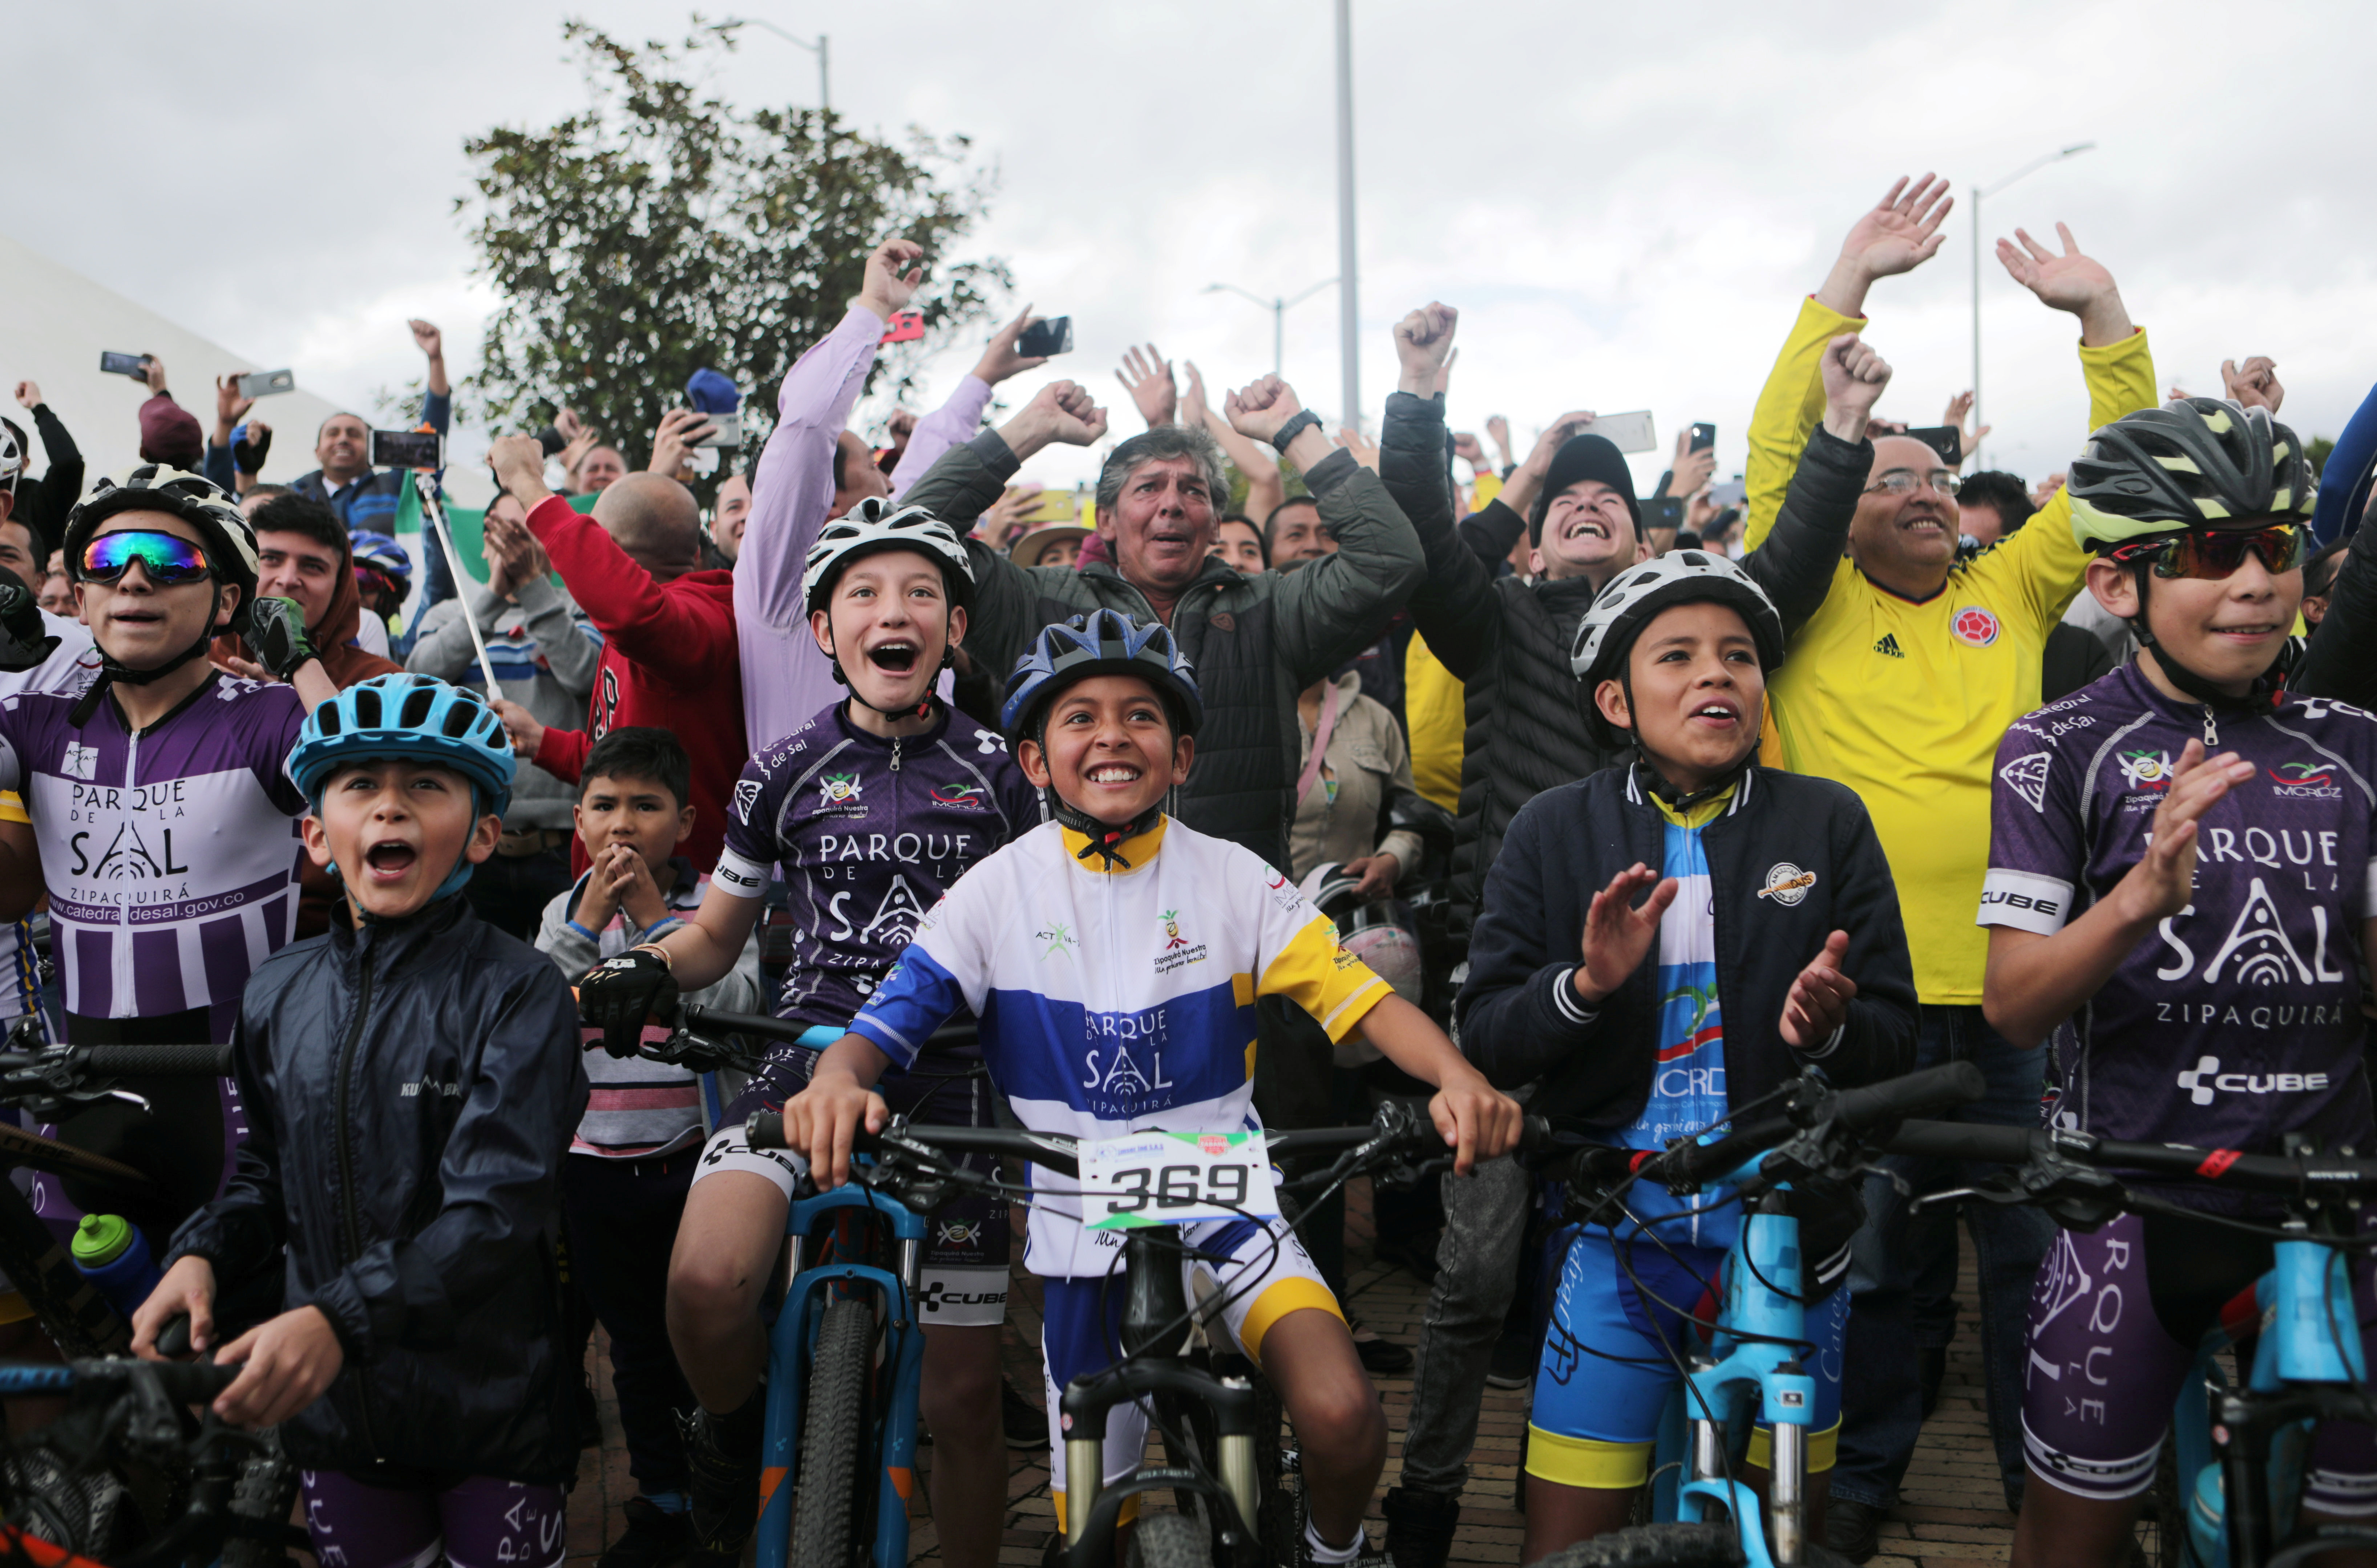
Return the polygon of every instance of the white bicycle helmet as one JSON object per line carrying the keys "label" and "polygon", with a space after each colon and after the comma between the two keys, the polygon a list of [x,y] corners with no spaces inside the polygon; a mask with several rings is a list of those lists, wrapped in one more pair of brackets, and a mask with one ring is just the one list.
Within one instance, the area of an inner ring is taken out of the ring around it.
{"label": "white bicycle helmet", "polygon": [[964,608],[971,605],[974,579],[965,546],[950,525],[922,506],[899,506],[879,497],[868,497],[844,516],[828,523],[807,554],[802,577],[806,613],[820,609],[842,571],[853,562],[870,554],[898,550],[918,552],[940,563],[951,603]]}
{"label": "white bicycle helmet", "polygon": [[1770,675],[1783,662],[1785,639],[1779,613],[1762,588],[1731,560],[1702,550],[1676,550],[1619,573],[1605,586],[1582,621],[1571,652],[1571,671],[1587,688],[1590,723],[1606,744],[1617,739],[1588,697],[1603,680],[1622,677],[1626,657],[1642,629],[1663,611],[1686,602],[1711,601],[1732,605],[1748,624],[1762,670]]}

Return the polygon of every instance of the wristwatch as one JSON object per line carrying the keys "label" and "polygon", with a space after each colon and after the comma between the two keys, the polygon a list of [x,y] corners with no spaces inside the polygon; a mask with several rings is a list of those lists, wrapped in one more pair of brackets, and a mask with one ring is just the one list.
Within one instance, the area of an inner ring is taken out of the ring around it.
{"label": "wristwatch", "polygon": [[1292,417],[1276,432],[1272,440],[1274,448],[1284,456],[1291,444],[1305,429],[1320,425],[1322,422],[1318,414],[1309,410],[1303,410]]}

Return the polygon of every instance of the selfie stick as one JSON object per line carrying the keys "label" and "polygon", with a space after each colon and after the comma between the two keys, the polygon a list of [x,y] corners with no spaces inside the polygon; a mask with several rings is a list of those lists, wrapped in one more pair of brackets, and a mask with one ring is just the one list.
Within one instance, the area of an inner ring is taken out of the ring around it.
{"label": "selfie stick", "polygon": [[435,523],[434,530],[442,547],[454,583],[463,622],[469,631],[490,701],[503,697],[494,674],[485,642],[465,596],[465,585],[472,580],[466,576],[448,523],[436,478],[426,471],[415,470],[415,486],[426,517]]}

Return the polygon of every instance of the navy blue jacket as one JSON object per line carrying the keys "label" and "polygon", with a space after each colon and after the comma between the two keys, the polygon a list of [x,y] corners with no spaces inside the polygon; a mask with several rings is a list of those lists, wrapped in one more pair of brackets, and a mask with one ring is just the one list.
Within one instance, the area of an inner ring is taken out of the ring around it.
{"label": "navy blue jacket", "polygon": [[[1717,979],[1728,1102],[1737,1109],[1771,1091],[1812,1060],[1839,1086],[1872,1083],[1913,1069],[1918,1018],[1908,949],[1888,863],[1861,801],[1840,783],[1751,766],[1726,810],[1701,832],[1712,882]],[[1648,1099],[1658,1040],[1657,947],[1589,1019],[1573,992],[1559,994],[1580,958],[1584,916],[1594,896],[1632,864],[1661,865],[1665,819],[1638,784],[1639,762],[1538,793],[1520,809],[1488,874],[1470,951],[1470,975],[1456,1003],[1461,1050],[1500,1088],[1542,1081],[1528,1110],[1617,1128],[1632,1123]],[[1802,1053],[1782,1039],[1780,1016],[1791,983],[1836,928],[1850,935],[1843,971],[1859,986],[1838,1038]]]}
{"label": "navy blue jacket", "polygon": [[576,1375],[561,1341],[558,1188],[562,1163],[590,1097],[573,999],[561,973],[538,951],[480,921],[458,895],[406,920],[340,930],[283,948],[256,970],[243,994],[233,1067],[251,1128],[227,1191],[182,1226],[170,1253],[209,1258],[222,1280],[278,1266],[284,1270],[283,1311],[314,1304],[330,1320],[347,1357],[326,1395],[281,1428],[290,1456],[302,1467],[366,1473],[376,1462],[530,1482],[560,1483],[577,1470]]}

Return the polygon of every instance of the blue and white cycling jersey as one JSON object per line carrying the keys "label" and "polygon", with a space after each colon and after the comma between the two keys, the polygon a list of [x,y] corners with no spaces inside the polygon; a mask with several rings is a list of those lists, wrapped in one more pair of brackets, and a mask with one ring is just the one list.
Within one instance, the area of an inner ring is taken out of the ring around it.
{"label": "blue and white cycling jersey", "polygon": [[[1119,848],[1123,868],[1106,872],[1081,861],[1087,838],[1051,822],[1023,834],[977,864],[951,885],[850,1026],[904,1066],[942,1021],[966,1007],[980,1016],[983,1057],[1019,1120],[1033,1130],[1097,1139],[1145,1129],[1225,1131],[1259,1129],[1252,1100],[1259,995],[1285,995],[1340,1041],[1392,990],[1339,944],[1334,926],[1253,852],[1165,819]],[[1051,1195],[1033,1206],[1026,1264],[1043,1277],[1101,1277],[1120,1259],[1119,1238],[1081,1229],[1078,1201]]]}

